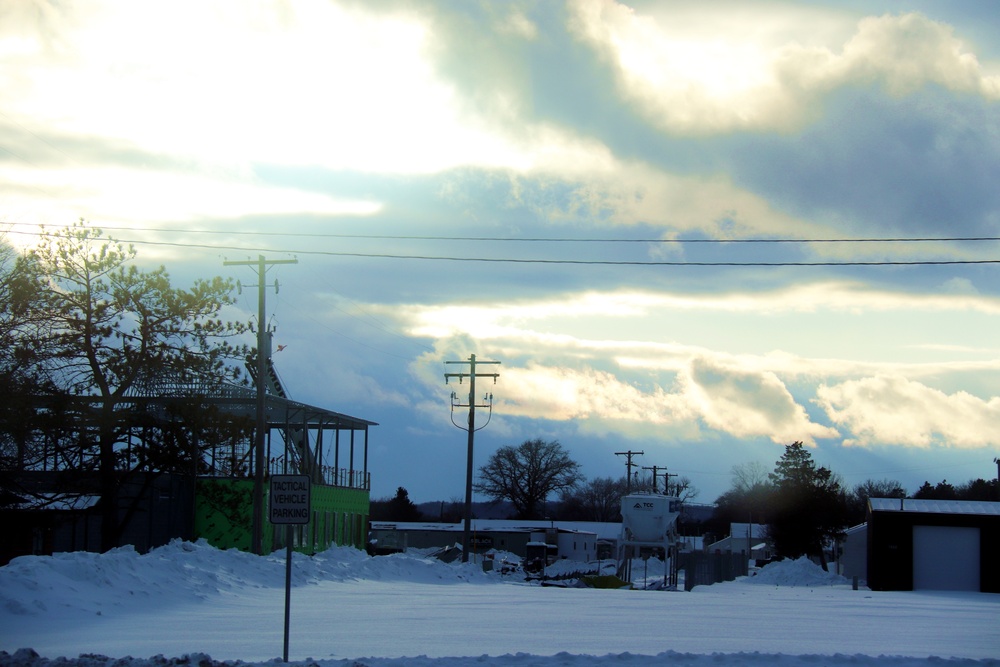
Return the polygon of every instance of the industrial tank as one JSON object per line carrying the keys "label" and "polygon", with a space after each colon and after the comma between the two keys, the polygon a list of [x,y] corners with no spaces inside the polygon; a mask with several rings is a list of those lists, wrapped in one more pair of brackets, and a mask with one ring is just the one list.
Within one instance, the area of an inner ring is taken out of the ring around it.
{"label": "industrial tank", "polygon": [[623,521],[622,528],[627,541],[635,543],[666,543],[676,531],[676,523],[680,513],[679,498],[657,494],[631,494],[623,497],[621,510]]}

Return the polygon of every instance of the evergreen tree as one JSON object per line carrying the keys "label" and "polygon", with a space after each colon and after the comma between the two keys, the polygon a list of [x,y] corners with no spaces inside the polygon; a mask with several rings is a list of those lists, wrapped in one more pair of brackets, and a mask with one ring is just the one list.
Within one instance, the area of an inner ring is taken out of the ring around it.
{"label": "evergreen tree", "polygon": [[998,494],[998,482],[996,479],[988,480],[977,478],[957,487],[956,492],[959,498],[965,500],[990,501],[995,501],[1000,500],[1000,494]]}
{"label": "evergreen tree", "polygon": [[967,500],[996,501],[999,497],[997,480],[986,480],[978,478],[956,486],[944,480],[933,486],[926,480],[913,495],[913,499],[948,500]]}
{"label": "evergreen tree", "polygon": [[927,480],[917,491],[913,497],[917,499],[950,500],[954,500],[958,499],[958,494],[955,487],[946,480],[943,480],[933,487]]}
{"label": "evergreen tree", "polygon": [[[211,409],[187,411],[188,415],[164,415],[167,426],[133,403],[121,402],[125,397],[171,389],[204,395],[222,382],[239,377],[241,370],[234,362],[247,356],[245,347],[231,345],[228,340],[245,332],[247,326],[218,319],[222,307],[231,303],[232,282],[218,278],[196,281],[190,290],[174,288],[164,267],[145,272],[132,264],[136,251],[112,240],[82,222],[45,236],[43,242],[23,260],[35,270],[33,304],[43,321],[18,331],[18,349],[31,350],[30,365],[50,388],[43,416],[58,417],[44,437],[60,448],[60,460],[80,462],[97,475],[103,551],[116,546],[126,521],[117,505],[118,490],[134,472],[194,471],[197,464],[197,443],[208,444],[200,427],[213,428]],[[159,428],[135,428],[152,425],[151,418]]]}
{"label": "evergreen tree", "polygon": [[822,567],[826,569],[825,547],[829,541],[842,537],[847,520],[846,496],[841,491],[840,484],[829,469],[816,466],[810,454],[800,441],[787,446],[770,477],[775,488],[773,513],[769,520],[769,535],[779,557],[795,558],[804,555],[819,557]]}
{"label": "evergreen tree", "polygon": [[398,486],[395,496],[372,501],[370,505],[369,516],[371,520],[380,521],[412,522],[421,520],[423,516],[417,505],[410,500],[407,489]]}

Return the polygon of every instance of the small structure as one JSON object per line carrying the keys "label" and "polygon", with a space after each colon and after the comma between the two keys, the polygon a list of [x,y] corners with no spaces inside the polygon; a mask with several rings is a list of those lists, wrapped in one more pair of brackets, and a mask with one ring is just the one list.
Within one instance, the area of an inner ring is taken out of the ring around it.
{"label": "small structure", "polygon": [[867,540],[867,583],[872,590],[960,590],[1000,593],[1000,573],[995,566],[995,555],[1000,549],[1000,502],[899,499],[872,498],[868,503]]}
{"label": "small structure", "polygon": [[840,543],[837,555],[837,573],[849,579],[856,579],[867,582],[867,551],[868,533],[867,524],[861,524],[850,528],[845,533],[844,540]]}
{"label": "small structure", "polygon": [[767,526],[754,523],[731,523],[729,536],[708,545],[705,549],[710,553],[728,553],[745,554],[747,558],[760,562],[769,561],[772,555],[767,536]]}

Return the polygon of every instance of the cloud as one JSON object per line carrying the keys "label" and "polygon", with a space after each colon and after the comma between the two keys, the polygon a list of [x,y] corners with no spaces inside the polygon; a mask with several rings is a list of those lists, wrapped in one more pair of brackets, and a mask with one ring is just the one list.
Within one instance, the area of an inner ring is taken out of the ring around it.
{"label": "cloud", "polygon": [[[780,444],[800,440],[810,444],[847,435],[849,444],[869,442],[878,419],[892,420],[887,406],[875,403],[869,412],[848,391],[861,376],[907,376],[916,388],[917,377],[947,382],[981,372],[996,373],[997,363],[991,349],[976,348],[952,336],[934,336],[931,324],[924,324],[924,334],[905,339],[897,329],[883,330],[882,323],[898,319],[903,330],[911,318],[952,322],[971,314],[984,319],[1000,313],[998,299],[974,295],[896,293],[847,282],[818,282],[765,292],[735,292],[710,295],[643,291],[560,293],[546,299],[476,305],[394,306],[381,311],[382,318],[395,316],[411,335],[437,340],[438,351],[448,349],[453,359],[464,358],[458,349],[477,349],[484,358],[503,360],[501,387],[496,393],[504,414],[532,419],[573,422],[579,430],[656,437],[658,432],[698,442],[712,432],[740,439],[766,438]],[[440,384],[441,353],[423,355],[420,364],[434,370],[422,374],[428,384]],[[804,407],[813,395],[831,420],[818,424]],[[856,347],[862,340],[866,348],[884,348],[886,357],[870,358]],[[834,325],[841,332],[836,343],[822,338]],[[702,324],[679,330],[677,322],[695,319]],[[715,329],[738,331],[738,345],[728,336]],[[967,419],[971,435],[983,425]],[[899,423],[917,428],[918,421],[901,418]]]}
{"label": "cloud", "polygon": [[[827,21],[843,22],[843,14],[786,11],[780,29],[747,30],[747,23],[718,22],[719,7],[713,6],[693,18],[690,11],[676,22],[671,14],[645,15],[612,0],[582,0],[571,5],[570,31],[605,57],[615,68],[622,97],[636,105],[649,121],[669,132],[704,134],[740,130],[792,130],[817,117],[823,97],[836,88],[879,83],[892,95],[904,95],[930,84],[1000,100],[1000,77],[986,74],[975,55],[968,52],[951,27],[917,14],[863,18],[850,38],[835,44],[838,31],[832,31],[825,44],[806,44],[786,36],[789,19],[800,21],[795,35],[807,34]],[[690,31],[692,26],[712,24],[712,32]],[[751,24],[768,24],[768,16],[755,16]]]}
{"label": "cloud", "polygon": [[[996,101],[929,86],[907,97],[893,98],[870,88],[843,88],[825,97],[823,118],[796,134],[743,136],[732,139],[733,180],[791,215],[828,225],[831,235],[878,236],[954,236],[957,229],[967,236],[990,236],[996,228],[1000,198],[991,176],[1000,169],[1000,122]],[[922,244],[884,246],[844,244],[819,250],[861,252],[874,257],[906,256],[911,253],[926,257],[979,254],[986,244]]]}
{"label": "cloud", "polygon": [[844,444],[862,446],[895,445],[925,448],[934,447],[968,449],[995,447],[1000,441],[1000,396],[984,400],[963,391],[948,394],[900,376],[875,376],[829,386],[824,384],[818,387],[816,403],[825,411],[832,422],[853,434]]}
{"label": "cloud", "polygon": [[267,184],[251,174],[193,169],[189,170],[132,169],[114,166],[69,167],[60,169],[39,170],[0,163],[0,181],[7,190],[3,198],[4,215],[9,221],[25,217],[32,222],[61,226],[80,217],[103,224],[124,223],[137,225],[162,222],[182,224],[197,220],[280,214],[284,215],[371,216],[383,207],[380,202],[341,198],[298,188]]}
{"label": "cloud", "polygon": [[[859,23],[856,35],[845,45],[841,56],[829,60],[828,74],[824,77],[836,82],[843,80],[854,82],[876,81],[881,83],[893,95],[907,95],[928,84],[936,84],[951,90],[978,94],[990,99],[1000,99],[1000,77],[986,75],[975,54],[967,52],[962,41],[955,36],[952,27],[915,13],[896,16],[867,17]],[[814,75],[806,74],[804,68],[799,70],[799,81]]]}
{"label": "cloud", "polygon": [[497,30],[501,33],[514,35],[529,40],[534,40],[538,38],[539,28],[520,7],[513,6],[510,2],[503,5],[488,5],[486,10],[495,11],[503,10],[496,19]]}
{"label": "cloud", "polygon": [[[535,361],[547,366],[607,363],[604,369],[621,377],[682,372],[697,359],[714,359],[714,365],[753,374],[773,373],[787,381],[810,382],[883,373],[937,378],[983,372],[993,375],[999,365],[988,337],[978,334],[984,322],[1000,314],[1000,299],[972,294],[899,292],[872,288],[856,282],[819,282],[766,291],[733,291],[708,294],[645,290],[559,291],[544,298],[473,304],[367,306],[382,317],[397,319],[400,328],[416,338],[465,341],[467,350],[479,345],[507,363]],[[882,350],[874,357],[866,350]],[[831,339],[830,330],[841,332]],[[908,322],[920,322],[916,330]]]}
{"label": "cloud", "polygon": [[813,423],[779,378],[772,373],[744,371],[699,358],[683,370],[672,387],[630,381],[622,375],[571,362],[557,365],[551,360],[504,366],[500,369],[502,380],[495,389],[491,382],[481,392],[496,392],[496,412],[505,416],[560,422],[573,422],[579,431],[635,437],[669,438],[698,441],[706,437],[706,429],[738,438],[750,439],[763,437],[779,444],[799,440],[814,444],[816,438],[831,438],[839,435],[835,429]]}
{"label": "cloud", "polygon": [[370,171],[425,173],[467,163],[510,164],[518,159],[503,142],[461,112],[454,87],[435,73],[427,56],[434,43],[428,23],[413,10],[376,14],[315,0],[293,3],[258,3],[251,11],[242,2],[179,2],[167,7],[140,8],[131,2],[69,3],[37,20],[24,20],[22,34],[0,36],[0,51],[17,48],[19,69],[5,78],[4,112],[30,128],[46,126],[64,133],[101,136],[129,142],[148,152],[188,155],[209,163],[269,162],[276,164],[302,164]]}
{"label": "cloud", "polygon": [[523,367],[507,367],[503,369],[504,387],[503,410],[511,415],[562,421],[593,418],[605,420],[639,421],[652,425],[668,424],[689,419],[692,415],[678,395],[668,393],[658,388],[651,392],[644,392],[637,387],[624,382],[611,373],[586,367],[579,368],[547,366],[537,363],[530,363]]}
{"label": "cloud", "polygon": [[[621,150],[615,137],[534,110],[546,93],[532,92],[533,68],[542,66],[544,51],[531,51],[540,34],[555,33],[566,16],[526,4],[470,9],[469,16],[438,10],[417,13],[404,2],[375,13],[360,3],[347,5],[308,0],[292,5],[261,3],[251,12],[223,1],[211,4],[203,22],[186,21],[201,5],[150,12],[111,0],[97,4],[71,2],[38,18],[18,18],[19,30],[0,35],[0,48],[16,54],[18,67],[6,69],[2,97],[5,116],[21,139],[37,136],[24,160],[58,162],[43,175],[15,160],[21,174],[0,173],[8,188],[30,191],[4,203],[9,211],[28,210],[33,196],[48,223],[84,216],[102,221],[237,218],[250,209],[265,213],[366,214],[391,206],[396,192],[383,190],[381,199],[298,192],[261,183],[254,165],[323,170],[331,188],[344,187],[342,175],[448,174],[441,197],[467,197],[474,178],[508,181],[505,209],[527,212],[546,224],[637,225],[718,236],[825,235],[825,226],[747,188],[720,168],[698,174],[665,171],[654,156]],[[817,23],[815,13],[793,11],[774,28],[728,39],[739,22],[687,9],[669,21],[639,15],[617,4],[570,3],[570,24],[578,37],[610,54],[628,48],[634,62],[652,54],[645,79],[626,67],[628,99],[643,99],[653,121],[707,126],[769,128],[779,112],[802,116],[833,86],[872,76],[901,91],[918,75],[892,66],[911,52],[899,44],[911,32],[958,53],[958,70],[917,68],[917,72],[962,83],[976,68],[946,27],[915,15],[864,21],[851,38],[842,15],[834,23],[845,25],[814,42],[789,44],[790,34]],[[591,80],[592,63],[561,50],[559,66],[569,76]],[[482,38],[505,57],[489,56],[487,78],[467,64]],[[823,84],[803,80],[815,71],[792,53],[796,49],[819,49]],[[80,168],[104,162],[96,184],[63,163],[72,152]],[[701,48],[715,58],[691,74],[688,56]],[[182,175],[150,168],[123,173],[144,158],[150,164],[168,163]],[[156,201],[157,190],[172,192],[160,213],[135,201]],[[643,125],[623,116],[613,127],[632,132]],[[873,52],[882,40],[893,41],[900,53]],[[55,209],[36,194],[52,193],[66,205]],[[686,30],[682,52],[659,51],[675,41]],[[835,56],[823,43],[839,39],[844,53]],[[59,137],[66,151],[59,155],[49,137]],[[83,137],[89,141],[85,155],[78,150]],[[647,78],[667,76],[659,87]],[[758,94],[760,85],[778,97]],[[182,35],[185,49],[172,48]]]}
{"label": "cloud", "polygon": [[[738,186],[724,174],[685,175],[668,173],[642,161],[617,162],[613,170],[574,174],[575,180],[570,182],[564,170],[530,174],[535,178],[558,179],[568,183],[568,194],[564,202],[549,202],[543,198],[535,198],[545,207],[536,209],[538,213],[556,222],[598,218],[609,223],[625,225],[643,224],[668,229],[675,233],[698,232],[721,238],[741,236],[819,233],[823,229],[805,220],[789,216],[752,192]],[[578,165],[594,163],[580,161]]]}
{"label": "cloud", "polygon": [[766,437],[777,443],[800,441],[813,446],[816,438],[833,438],[839,435],[836,429],[813,423],[802,406],[798,405],[786,386],[775,374],[768,372],[752,372],[723,366],[706,359],[694,360],[684,383],[686,387],[685,395],[697,406],[701,417],[709,427],[740,438]]}
{"label": "cloud", "polygon": [[511,300],[484,305],[452,304],[440,306],[415,304],[403,306],[399,313],[417,336],[442,337],[452,335],[457,330],[467,331],[476,339],[487,338],[515,327],[561,318],[581,321],[588,316],[639,320],[669,311],[685,313],[731,313],[763,315],[816,312],[820,310],[845,313],[916,310],[924,313],[975,312],[990,315],[1000,315],[1000,298],[975,293],[966,289],[960,292],[951,289],[952,281],[947,282],[943,290],[918,293],[877,288],[855,280],[821,280],[768,290],[732,290],[709,293],[640,289],[586,290],[577,292],[561,292],[536,299]]}

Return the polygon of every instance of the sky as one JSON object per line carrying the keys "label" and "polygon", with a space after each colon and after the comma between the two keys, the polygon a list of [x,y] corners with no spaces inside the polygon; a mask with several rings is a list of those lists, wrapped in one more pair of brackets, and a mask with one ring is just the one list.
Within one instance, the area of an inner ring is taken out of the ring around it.
{"label": "sky", "polygon": [[[771,563],[752,576],[685,591],[582,589],[526,585],[522,572],[504,576],[472,563],[449,564],[411,552],[373,558],[352,548],[336,547],[310,557],[296,553],[292,559],[289,616],[288,658],[292,665],[326,667],[456,667],[473,664],[489,667],[583,667],[661,665],[669,667],[810,667],[996,667],[1000,635],[996,622],[999,599],[996,594],[948,591],[870,591],[803,559]],[[100,554],[81,552],[19,558],[0,568],[0,660],[2,667],[162,667],[169,664],[199,664],[274,665],[284,653],[285,554],[280,551],[266,557],[177,541],[140,556],[129,547]]]}
{"label": "sky", "polygon": [[[992,331],[1000,310],[1000,188],[1000,7],[991,1],[741,2],[407,2],[190,0],[166,4],[29,0],[0,6],[0,215],[9,242],[23,248],[37,242],[38,226],[61,227],[82,218],[136,247],[140,263],[166,265],[178,287],[216,274],[254,286],[255,272],[223,261],[297,258],[268,270],[268,325],[274,327],[275,363],[292,399],[377,422],[368,441],[373,497],[390,496],[402,485],[416,502],[463,498],[466,462],[465,411],[451,408],[451,391],[468,404],[468,386],[444,383],[449,361],[492,360],[498,381],[479,380],[477,393],[494,395],[491,420],[474,435],[476,468],[499,447],[538,438],[563,444],[588,478],[624,475],[623,451],[644,452],[635,462],[688,478],[708,504],[730,487],[732,466],[758,461],[771,470],[787,444],[800,440],[850,487],[870,479],[897,479],[912,493],[921,483],[994,477],[1000,448],[1000,345]],[[232,319],[256,317],[256,292],[245,288]]]}

